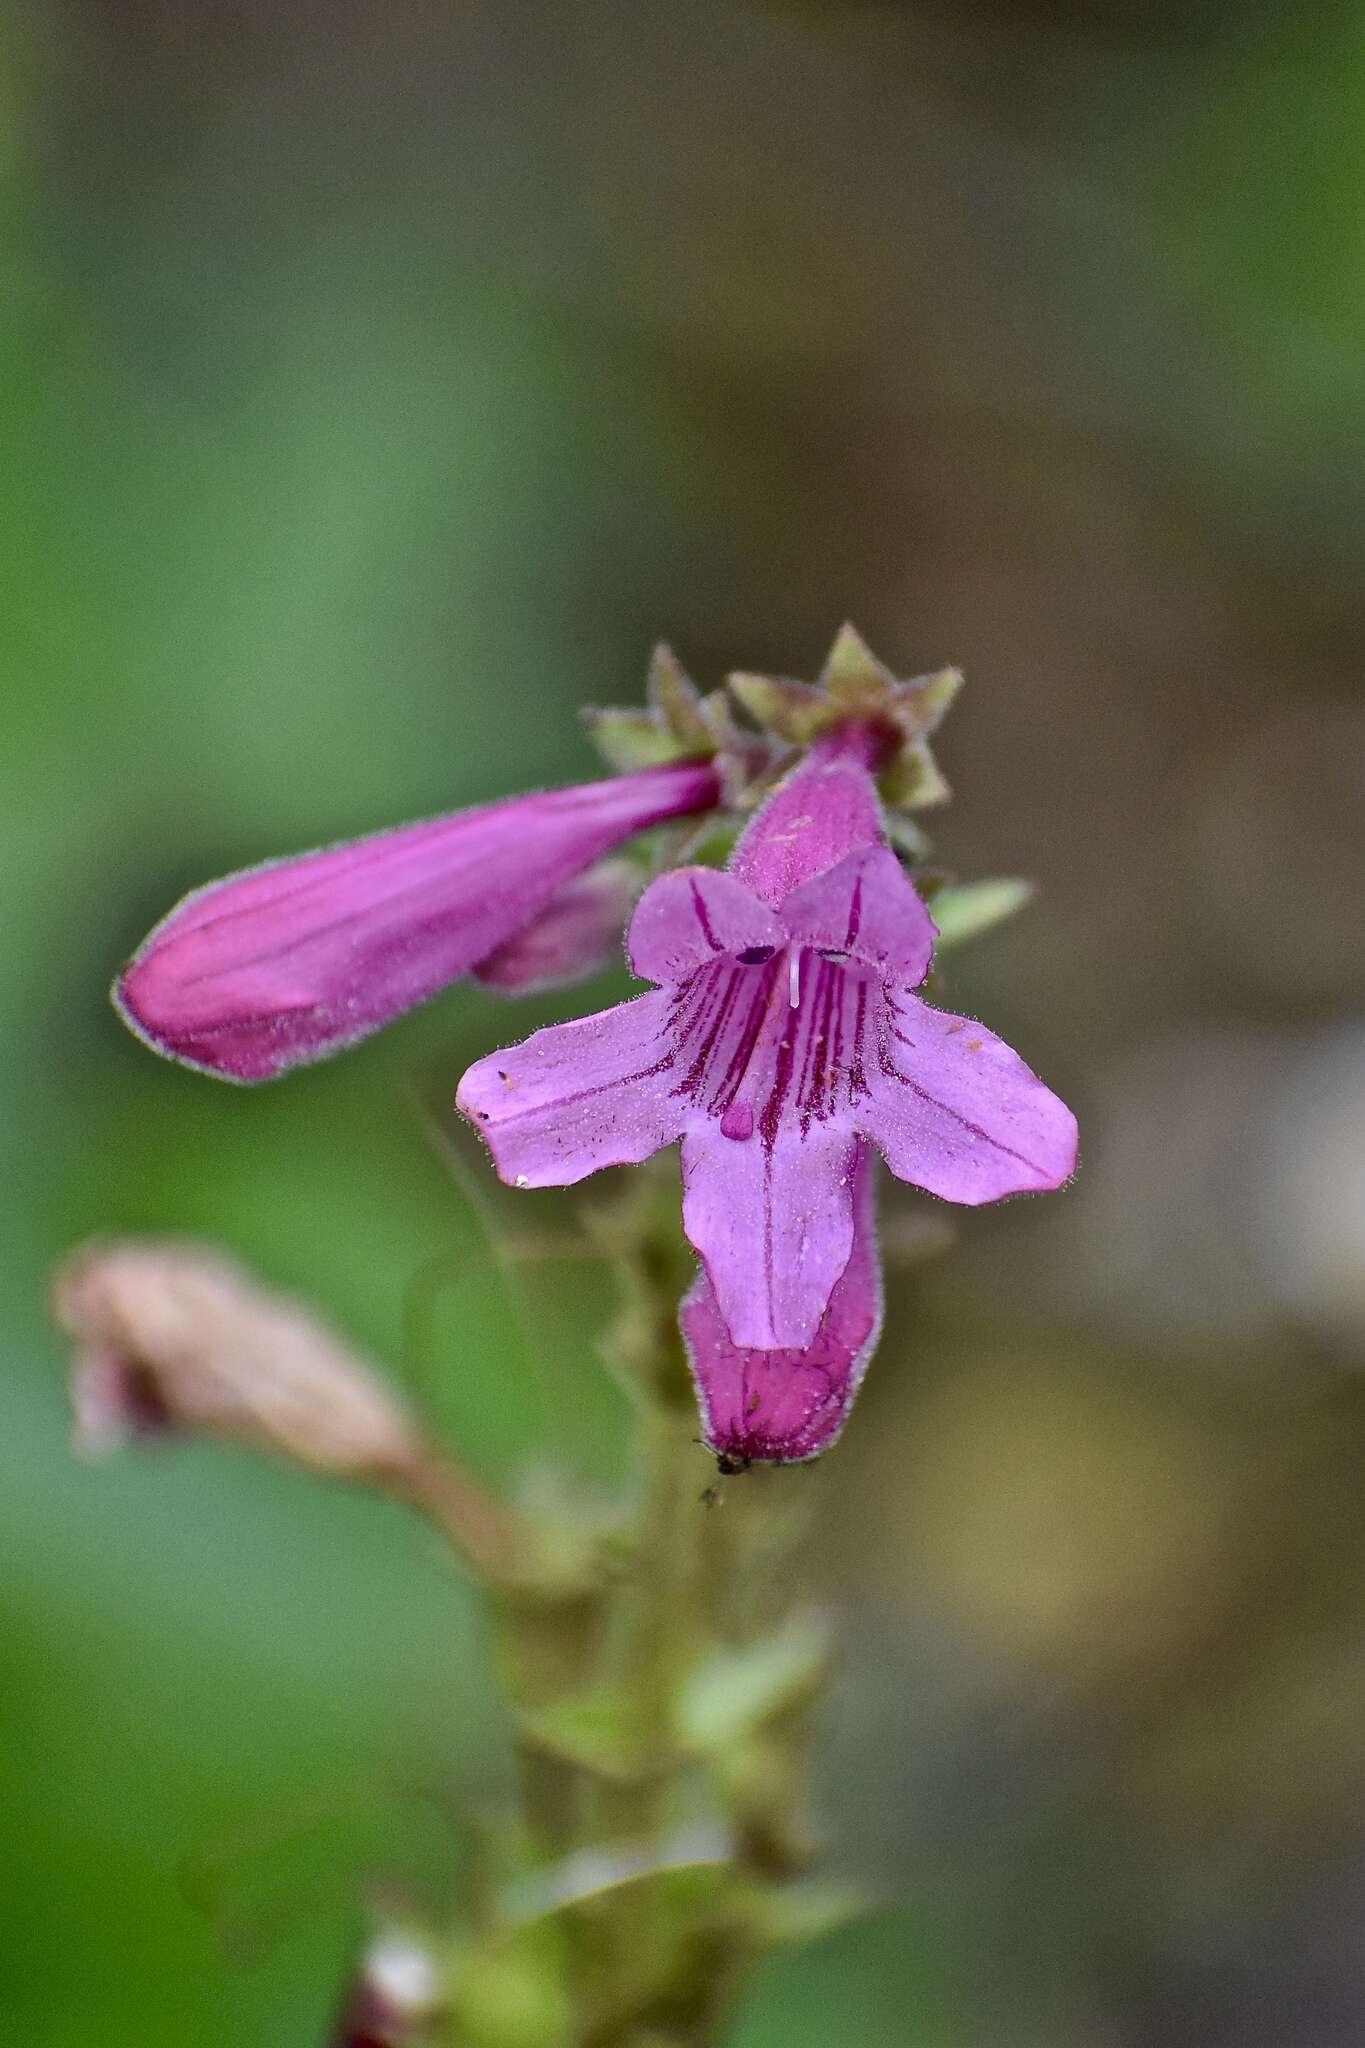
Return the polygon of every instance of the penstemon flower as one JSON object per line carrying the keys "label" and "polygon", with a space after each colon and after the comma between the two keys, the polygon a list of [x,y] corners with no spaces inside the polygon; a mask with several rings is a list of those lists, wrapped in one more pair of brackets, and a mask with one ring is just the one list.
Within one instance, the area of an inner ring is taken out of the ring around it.
{"label": "penstemon flower", "polygon": [[880,1313],[868,1144],[880,1151],[896,1177],[966,1205],[1062,1185],[1076,1165],[1074,1117],[1000,1039],[976,1023],[932,1009],[912,994],[929,969],[936,928],[884,836],[872,770],[876,741],[857,723],[819,742],[749,824],[725,872],[692,866],[659,877],[640,898],[626,942],[632,970],[657,988],[611,1011],[537,1032],[522,1045],[479,1061],[462,1080],[458,1104],[485,1135],[501,1178],[519,1187],[572,1184],[605,1166],[638,1162],[681,1137],[684,1228],[705,1270],[682,1315],[710,1445],[727,1463],[814,1457],[839,1431],[876,1334]]}
{"label": "penstemon flower", "polygon": [[[737,733],[718,698],[702,699],[664,649],[654,656],[647,711],[595,713],[599,742],[621,772],[604,782],[509,800],[252,869],[192,893],[150,935],[114,988],[121,1015],[157,1050],[228,1080],[255,1082],[342,1049],[468,972],[507,994],[566,983],[599,966],[613,949],[642,879],[637,865],[603,856],[653,826],[762,798],[724,869],[688,865],[657,876],[636,903],[626,945],[632,969],[653,991],[477,1062],[461,1082],[458,1105],[483,1134],[502,1179],[518,1187],[568,1186],[607,1166],[639,1162],[681,1138],[684,1229],[702,1264],[680,1314],[708,1442],[724,1464],[807,1460],[828,1447],[842,1426],[880,1329],[881,1285],[875,1226],[875,1150],[898,1178],[963,1205],[1061,1186],[1076,1165],[1075,1119],[1014,1053],[982,1026],[927,1006],[914,994],[929,970],[937,930],[885,834],[886,811],[941,801],[948,792],[926,743],[960,681],[955,670],[899,684],[845,627],[817,687],[756,676],[732,676],[729,688],[760,733]],[[774,791],[772,773],[800,750]]]}
{"label": "penstemon flower", "polygon": [[341,1049],[467,973],[506,996],[564,983],[600,966],[622,939],[645,993],[476,1062],[457,1100],[513,1186],[567,1185],[681,1142],[683,1246],[663,1184],[644,1177],[591,1225],[619,1280],[620,1312],[603,1349],[634,1385],[638,1473],[630,1511],[609,1521],[569,1495],[510,1501],[493,1494],[326,1323],[201,1245],[116,1238],[80,1248],[54,1276],[53,1311],[74,1342],[70,1391],[82,1449],[194,1434],[228,1438],[403,1500],[442,1532],[488,1599],[516,1731],[522,1786],[513,1825],[483,1830],[457,1914],[436,1914],[392,1890],[332,2029],[336,2048],[457,2038],[480,2047],[659,2040],[706,2048],[760,1955],[840,1921],[849,1895],[803,1882],[812,1847],[802,1811],[810,1707],[830,1667],[828,1632],[806,1609],[793,1518],[761,1484],[701,1537],[688,1360],[707,1442],[723,1472],[815,1459],[841,1430],[881,1330],[882,1288],[876,1212],[879,1166],[947,1201],[971,1205],[1061,1185],[1076,1164],[1076,1123],[1063,1103],[989,1030],[920,999],[933,953],[1014,910],[1028,890],[1013,880],[940,887],[927,908],[899,854],[925,848],[907,813],[949,794],[927,744],[960,681],[955,671],[897,682],[845,627],[816,686],[743,674],[728,681],[748,728],[656,653],[645,709],[592,714],[610,779],[513,799],[246,871],[193,893],[156,928],[115,985],[119,1012],[156,1049],[224,1079],[255,1083]]}

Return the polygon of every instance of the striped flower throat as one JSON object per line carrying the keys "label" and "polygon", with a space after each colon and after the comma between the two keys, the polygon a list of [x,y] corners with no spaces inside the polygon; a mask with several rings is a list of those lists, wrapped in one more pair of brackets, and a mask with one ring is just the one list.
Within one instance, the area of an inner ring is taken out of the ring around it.
{"label": "striped flower throat", "polygon": [[874,976],[841,949],[817,949],[794,942],[784,947],[754,946],[702,966],[672,994],[668,1022],[673,1092],[719,1124],[723,1137],[741,1143],[756,1137],[771,1150],[785,1119],[793,1116],[805,1136],[813,1123],[848,1113],[868,1092],[866,1065],[876,986]]}

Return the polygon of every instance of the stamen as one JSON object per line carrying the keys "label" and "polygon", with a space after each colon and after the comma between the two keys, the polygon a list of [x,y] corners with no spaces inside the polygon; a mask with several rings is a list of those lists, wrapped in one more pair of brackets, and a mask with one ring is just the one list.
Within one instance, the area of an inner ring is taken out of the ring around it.
{"label": "stamen", "polygon": [[800,1004],[800,962],[802,948],[792,947],[789,954],[789,964],[790,988],[789,999],[791,1009],[798,1009]]}

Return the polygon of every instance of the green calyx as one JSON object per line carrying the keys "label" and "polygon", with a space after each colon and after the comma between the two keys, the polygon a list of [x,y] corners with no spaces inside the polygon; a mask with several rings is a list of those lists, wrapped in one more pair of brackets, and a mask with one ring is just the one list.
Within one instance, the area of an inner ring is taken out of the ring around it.
{"label": "green calyx", "polygon": [[660,643],[653,652],[646,681],[646,707],[592,707],[583,712],[595,744],[612,767],[624,773],[686,759],[712,758],[726,750],[732,736],[728,704],[722,690],[703,697],[668,646]]}
{"label": "green calyx", "polygon": [[952,667],[909,680],[897,680],[850,624],[842,626],[816,684],[736,672],[727,680],[731,694],[759,729],[792,746],[808,746],[839,727],[855,722],[882,730],[887,752],[879,773],[879,786],[886,802],[901,809],[923,808],[946,801],[951,793],[927,743],[962,684],[961,672]]}
{"label": "green calyx", "polygon": [[[872,653],[856,630],[847,624],[840,630],[816,684],[744,673],[731,674],[726,689],[702,695],[666,644],[657,646],[650,661],[644,707],[592,707],[583,713],[596,745],[613,769],[626,773],[686,759],[711,758],[723,765],[729,797],[743,808],[752,803],[792,748],[805,748],[850,722],[879,730],[886,744],[877,780],[884,801],[901,812],[947,802],[950,792],[927,742],[962,684],[961,673],[954,668],[900,681]],[[746,715],[748,727],[735,722],[730,700]]]}
{"label": "green calyx", "polygon": [[643,708],[593,708],[584,713],[598,748],[617,771],[629,772],[686,759],[713,758],[721,775],[721,805],[700,822],[674,859],[724,866],[747,815],[760,805],[800,754],[844,728],[859,727],[873,735],[883,829],[933,910],[942,951],[973,939],[1015,914],[1033,895],[1031,884],[1011,877],[968,882],[927,870],[930,844],[913,814],[947,802],[952,792],[933,754],[931,740],[963,683],[956,667],[898,680],[850,623],[840,629],[815,683],[743,672],[731,673],[725,688],[703,695],[665,644],[657,646],[650,661]]}

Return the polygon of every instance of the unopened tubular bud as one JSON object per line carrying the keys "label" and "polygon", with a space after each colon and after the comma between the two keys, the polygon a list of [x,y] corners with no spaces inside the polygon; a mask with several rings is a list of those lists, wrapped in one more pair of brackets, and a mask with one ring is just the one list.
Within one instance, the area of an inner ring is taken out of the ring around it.
{"label": "unopened tubular bud", "polygon": [[708,761],[658,765],[589,785],[506,800],[239,872],[189,894],[150,934],[114,985],[113,1000],[125,1022],[153,1048],[192,1067],[235,1082],[256,1083],[351,1045],[468,973],[539,919],[560,889],[611,850],[653,826],[713,809],[721,793],[718,772]]}

